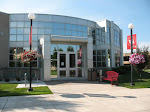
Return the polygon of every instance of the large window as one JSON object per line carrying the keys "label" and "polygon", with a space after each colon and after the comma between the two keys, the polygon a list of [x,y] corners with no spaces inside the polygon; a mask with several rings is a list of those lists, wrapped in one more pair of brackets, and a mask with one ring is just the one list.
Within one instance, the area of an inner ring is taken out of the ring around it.
{"label": "large window", "polygon": [[93,50],[93,67],[106,67],[106,51],[104,50]]}
{"label": "large window", "polygon": [[[11,46],[10,51],[9,55],[10,53],[9,58],[9,67],[20,67],[18,68],[23,67],[29,67],[29,63],[26,63],[22,62],[21,57],[22,52],[30,49],[28,48],[30,47],[23,47],[25,48],[21,47],[12,47]],[[32,67],[37,67],[37,59],[36,59],[32,61]],[[36,50],[38,49],[33,47],[34,50]]]}
{"label": "large window", "polygon": [[111,35],[110,31],[110,27],[107,26],[107,44],[110,44]]}
{"label": "large window", "polygon": [[[97,29],[92,31],[93,43],[95,45],[100,45],[105,44],[105,32],[104,28],[98,29],[97,27]],[[95,33],[95,31],[96,31],[96,32]]]}
{"label": "large window", "polygon": [[115,66],[118,67],[120,66],[120,51],[115,50]]}
{"label": "large window", "polygon": [[120,35],[118,31],[114,30],[114,38],[115,42],[114,40],[114,45],[120,47],[121,43],[120,42]]}

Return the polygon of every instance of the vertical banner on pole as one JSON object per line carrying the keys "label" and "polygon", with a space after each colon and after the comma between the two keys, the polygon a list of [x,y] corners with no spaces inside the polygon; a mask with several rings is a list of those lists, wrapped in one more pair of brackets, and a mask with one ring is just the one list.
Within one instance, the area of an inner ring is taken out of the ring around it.
{"label": "vertical banner on pole", "polygon": [[29,34],[29,44],[32,45],[32,27],[31,25],[31,30]]}
{"label": "vertical banner on pole", "polygon": [[[137,47],[137,45],[136,34],[132,35],[133,48],[134,49],[138,48]],[[131,36],[129,36],[131,35],[127,36],[127,50],[131,49]]]}

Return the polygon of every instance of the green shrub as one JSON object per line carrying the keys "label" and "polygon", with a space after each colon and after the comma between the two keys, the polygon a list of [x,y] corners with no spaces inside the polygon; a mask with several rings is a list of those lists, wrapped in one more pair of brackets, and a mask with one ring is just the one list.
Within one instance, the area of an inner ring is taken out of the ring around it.
{"label": "green shrub", "polygon": [[117,68],[112,68],[112,71],[114,71],[118,73],[120,74],[118,75],[123,75],[127,73],[127,72],[131,70],[131,66],[121,66]]}

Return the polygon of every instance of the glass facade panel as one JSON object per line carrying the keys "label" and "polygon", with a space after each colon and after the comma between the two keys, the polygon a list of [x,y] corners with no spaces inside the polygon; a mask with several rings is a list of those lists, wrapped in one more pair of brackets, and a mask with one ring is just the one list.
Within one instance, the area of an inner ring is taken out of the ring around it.
{"label": "glass facade panel", "polygon": [[16,28],[11,28],[10,30],[10,34],[16,34]]}
{"label": "glass facade panel", "polygon": [[[30,22],[24,22],[24,27],[30,27]],[[34,23],[34,22],[33,21],[33,23]],[[35,26],[34,25],[34,27],[35,27]]]}
{"label": "glass facade panel", "polygon": [[77,30],[77,25],[72,25],[72,30]]}
{"label": "glass facade panel", "polygon": [[24,35],[24,41],[29,41],[29,35]]}
{"label": "glass facade panel", "polygon": [[67,49],[67,51],[72,51],[72,52],[76,51],[76,45],[69,45]]}
{"label": "glass facade panel", "polygon": [[51,51],[57,51],[57,44],[51,44],[51,45],[50,48],[51,46]]}
{"label": "glass facade panel", "polygon": [[66,29],[66,35],[71,36],[71,31],[67,31]]}
{"label": "glass facade panel", "polygon": [[82,29],[83,31],[82,26],[78,25],[78,31],[82,31]]}
{"label": "glass facade panel", "polygon": [[17,25],[17,27],[24,27],[24,22],[18,22]]}
{"label": "glass facade panel", "polygon": [[10,41],[16,41],[16,35],[10,35]]}
{"label": "glass facade panel", "polygon": [[23,41],[23,35],[17,35],[17,41]]}
{"label": "glass facade panel", "polygon": [[10,22],[10,27],[17,27],[17,22]]}
{"label": "glass facade panel", "polygon": [[77,36],[77,31],[72,31],[72,36]]}
{"label": "glass facade panel", "polygon": [[24,33],[23,28],[17,28],[17,34],[23,34]]}
{"label": "glass facade panel", "polygon": [[66,24],[66,28],[67,30],[71,30],[71,24]]}
{"label": "glass facade panel", "polygon": [[58,51],[67,51],[68,45],[62,44],[58,44]]}

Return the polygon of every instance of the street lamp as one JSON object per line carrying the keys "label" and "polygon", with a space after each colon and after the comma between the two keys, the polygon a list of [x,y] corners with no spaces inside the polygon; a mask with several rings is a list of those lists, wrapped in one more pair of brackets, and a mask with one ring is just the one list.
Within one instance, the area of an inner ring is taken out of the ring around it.
{"label": "street lamp", "polygon": [[[133,53],[133,45],[132,32],[133,27],[134,29],[134,24],[132,23],[131,22],[128,26],[129,29],[131,29],[131,56]],[[136,85],[133,83],[133,64],[131,64],[131,85],[130,86]]]}
{"label": "street lamp", "polygon": [[[29,41],[30,47],[30,52],[32,48],[32,20],[36,19],[35,18],[35,14],[33,13],[29,13],[28,15],[28,19],[29,18],[31,22],[30,29]],[[30,58],[30,86],[28,90],[29,91],[33,91],[33,88],[31,88],[32,77],[31,74],[31,62],[32,60]]]}

